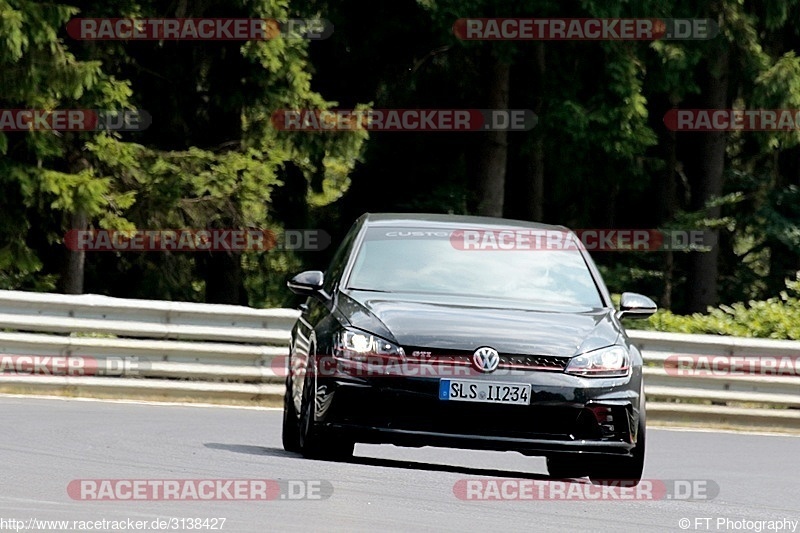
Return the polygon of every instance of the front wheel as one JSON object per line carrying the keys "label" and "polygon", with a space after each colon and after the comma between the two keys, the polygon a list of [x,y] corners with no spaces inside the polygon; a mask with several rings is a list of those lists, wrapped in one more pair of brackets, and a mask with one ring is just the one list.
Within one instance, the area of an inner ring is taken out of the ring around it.
{"label": "front wheel", "polygon": [[355,442],[345,438],[326,434],[318,428],[314,420],[315,401],[314,397],[316,393],[311,381],[307,379],[304,387],[299,427],[299,444],[300,450],[304,457],[312,459],[337,460],[346,460],[352,458]]}
{"label": "front wheel", "polygon": [[300,442],[300,435],[299,417],[295,407],[293,399],[291,375],[288,375],[286,382],[286,391],[284,397],[284,404],[282,430],[282,442],[284,450],[297,453],[301,451]]}

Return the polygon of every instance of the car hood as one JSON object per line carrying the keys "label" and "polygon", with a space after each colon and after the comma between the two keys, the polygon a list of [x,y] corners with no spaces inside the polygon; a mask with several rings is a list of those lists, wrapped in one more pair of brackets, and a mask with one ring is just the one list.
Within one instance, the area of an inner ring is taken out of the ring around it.
{"label": "car hood", "polygon": [[490,346],[502,353],[571,356],[614,344],[620,336],[620,331],[613,316],[614,310],[605,308],[536,308],[521,304],[507,307],[508,302],[497,305],[481,300],[466,298],[448,298],[448,302],[443,303],[430,296],[401,295],[350,290],[349,294],[339,293],[337,300],[337,313],[342,322],[383,337],[402,346],[421,347],[443,350],[474,350],[482,346]]}

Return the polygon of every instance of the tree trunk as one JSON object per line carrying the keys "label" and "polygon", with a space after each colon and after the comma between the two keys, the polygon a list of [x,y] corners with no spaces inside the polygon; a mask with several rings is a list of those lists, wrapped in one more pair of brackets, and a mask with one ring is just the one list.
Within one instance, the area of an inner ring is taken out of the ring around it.
{"label": "tree trunk", "polygon": [[[769,245],[770,250],[769,259],[769,279],[767,289],[769,295],[773,295],[785,289],[785,279],[794,280],[800,268],[800,259],[795,251],[777,238],[769,238]],[[791,186],[800,186],[800,147],[792,147],[778,154],[773,189],[781,192]],[[777,206],[775,207],[783,216],[791,217],[793,210],[787,206]]]}
{"label": "tree trunk", "polygon": [[[82,294],[84,289],[84,275],[85,251],[79,250],[66,250],[61,276],[59,282],[59,291],[65,294]],[[69,229],[78,230],[86,230],[88,227],[88,222],[87,215],[80,211],[69,215],[70,219]]]}
{"label": "tree trunk", "polygon": [[[713,245],[707,252],[694,252],[690,261],[688,310],[692,312],[706,312],[707,308],[718,304],[718,278],[719,242],[717,230],[707,230]],[[699,168],[700,174],[696,183],[696,189],[692,195],[695,208],[702,208],[710,200],[721,195],[723,188],[723,175],[725,163],[726,132],[708,132],[703,134]],[[707,95],[707,108],[722,109],[727,108],[728,94],[728,73],[729,53],[727,49],[713,56],[708,65],[708,76],[702,93]],[[721,211],[719,206],[706,211],[706,216],[713,219],[719,217]]]}
{"label": "tree trunk", "polygon": [[[668,130],[666,138],[666,167],[661,185],[661,208],[660,219],[661,223],[671,222],[677,211],[677,189],[676,185],[677,163],[677,154],[676,133]],[[664,277],[664,284],[660,304],[663,309],[672,309],[672,296],[674,285],[674,252],[666,251],[663,271]]]}
{"label": "tree trunk", "polygon": [[[484,216],[499,217],[503,216],[506,171],[508,148],[506,131],[490,131],[485,133],[485,139],[478,168],[478,214]],[[487,59],[489,63],[488,68],[484,70],[489,74],[491,82],[488,105],[489,109],[507,109],[509,100],[510,78],[510,65],[504,62],[493,54],[488,54]]]}
{"label": "tree trunk", "polygon": [[[84,289],[84,279],[85,251],[79,250],[66,250],[57,289],[64,294],[82,294]],[[75,174],[79,173],[90,168],[90,163],[81,153],[78,149],[71,150],[67,158],[68,162],[69,172]],[[69,220],[69,225],[68,229],[81,231],[88,229],[88,216],[84,210],[79,207],[73,212],[68,214]],[[76,200],[77,205],[81,203]]]}
{"label": "tree trunk", "polygon": [[[524,184],[524,190],[525,198],[523,215],[525,219],[540,222],[544,220],[544,145],[543,136],[539,130],[535,128],[531,133],[531,146]],[[533,110],[537,117],[541,114],[544,88],[543,90],[545,71],[545,48],[543,42],[534,42],[534,69],[536,80],[533,92],[534,106]]]}

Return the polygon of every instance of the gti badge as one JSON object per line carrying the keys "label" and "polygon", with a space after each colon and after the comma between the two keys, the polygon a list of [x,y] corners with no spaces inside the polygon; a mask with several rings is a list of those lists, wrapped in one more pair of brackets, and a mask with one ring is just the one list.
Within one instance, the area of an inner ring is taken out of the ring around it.
{"label": "gti badge", "polygon": [[488,373],[488,372],[492,372],[497,369],[500,359],[498,352],[494,349],[489,347],[481,347],[474,352],[472,359],[473,364],[477,370]]}

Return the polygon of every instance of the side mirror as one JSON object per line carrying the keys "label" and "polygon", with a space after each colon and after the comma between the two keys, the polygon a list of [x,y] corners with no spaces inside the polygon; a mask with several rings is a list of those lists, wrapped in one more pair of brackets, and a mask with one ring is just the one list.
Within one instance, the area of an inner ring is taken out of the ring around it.
{"label": "side mirror", "polygon": [[621,295],[620,305],[620,309],[617,314],[617,318],[646,318],[654,314],[657,309],[656,303],[651,299],[646,296],[636,293],[626,292]]}
{"label": "side mirror", "polygon": [[323,290],[324,280],[324,274],[320,271],[304,271],[294,276],[291,280],[287,282],[287,287],[294,293],[303,296],[311,296],[319,298],[327,302],[331,297]]}

